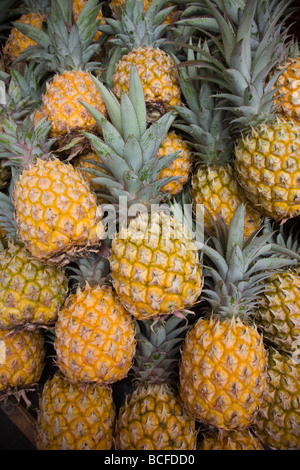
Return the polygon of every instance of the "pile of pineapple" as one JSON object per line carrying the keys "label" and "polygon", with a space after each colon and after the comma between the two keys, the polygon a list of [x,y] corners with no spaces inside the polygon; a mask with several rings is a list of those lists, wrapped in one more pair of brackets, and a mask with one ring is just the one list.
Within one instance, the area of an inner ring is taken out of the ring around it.
{"label": "pile of pineapple", "polygon": [[[297,228],[300,211],[300,64],[297,41],[289,31],[290,19],[295,11],[291,0],[174,0],[115,0],[103,2],[96,0],[25,0],[16,2],[0,0],[1,13],[0,126],[0,220],[2,247],[0,253],[0,399],[13,396],[25,401],[28,390],[39,390],[36,435],[37,448],[43,450],[227,450],[300,449],[300,251]],[[51,363],[50,374],[43,380],[44,365]]]}

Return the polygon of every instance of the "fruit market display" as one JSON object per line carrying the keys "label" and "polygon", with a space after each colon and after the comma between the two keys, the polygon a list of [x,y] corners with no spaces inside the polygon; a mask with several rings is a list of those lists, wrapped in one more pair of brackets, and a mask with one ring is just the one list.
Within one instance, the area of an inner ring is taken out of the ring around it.
{"label": "fruit market display", "polygon": [[[185,451],[220,450],[300,450],[300,252],[299,229],[300,205],[300,52],[293,22],[299,15],[299,5],[291,0],[125,0],[121,1],[75,0],[0,0],[0,401],[28,407],[35,419],[35,449],[40,450],[152,450]],[[30,400],[33,392],[38,400],[34,407]]]}

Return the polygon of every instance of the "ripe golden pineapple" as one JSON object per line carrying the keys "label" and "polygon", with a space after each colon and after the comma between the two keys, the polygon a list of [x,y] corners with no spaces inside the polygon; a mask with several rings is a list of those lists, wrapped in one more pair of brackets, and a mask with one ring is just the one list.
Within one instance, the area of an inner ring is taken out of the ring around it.
{"label": "ripe golden pineapple", "polygon": [[191,169],[191,150],[188,145],[182,138],[173,131],[167,134],[158,150],[157,155],[158,158],[165,155],[175,152],[180,152],[178,158],[169,166],[161,171],[158,176],[158,179],[176,176],[180,179],[166,184],[161,190],[175,196],[182,191],[184,185],[187,183]]}
{"label": "ripe golden pineapple", "polygon": [[[271,218],[279,220],[294,217],[300,214],[299,164],[300,136],[300,127],[291,120],[286,120],[276,113],[274,103],[276,99],[274,87],[278,74],[269,80],[269,74],[279,63],[285,50],[286,30],[282,28],[284,16],[289,3],[282,0],[278,2],[267,2],[262,6],[262,1],[246,2],[241,14],[239,15],[237,27],[232,29],[230,15],[224,15],[224,7],[217,8],[211,2],[208,6],[213,16],[219,25],[222,38],[218,44],[221,60],[215,55],[209,61],[205,77],[219,84],[222,89],[221,95],[226,101],[226,108],[232,112],[231,122],[236,135],[234,166],[238,176],[238,180],[246,196],[258,211]],[[263,62],[261,56],[262,47],[252,41],[251,32],[254,18],[260,14],[262,8],[266,9],[263,14],[266,20],[258,34],[260,38],[260,44],[267,44]],[[246,33],[241,36],[239,27],[245,28]],[[279,21],[278,7],[281,13]]]}
{"label": "ripe golden pineapple", "polygon": [[52,325],[57,319],[58,312],[66,297],[68,289],[68,285],[66,276],[63,270],[54,266],[49,266],[33,258],[27,250],[21,245],[17,243],[11,242],[6,249],[0,251],[0,328],[5,329],[18,327],[22,325],[29,327],[32,325]]}
{"label": "ripe golden pineapple", "polygon": [[[94,382],[100,384],[110,384],[125,378],[130,370],[135,352],[135,323],[132,317],[123,307],[111,286],[99,283],[90,284],[86,278],[85,288],[79,285],[75,293],[70,295],[60,312],[55,327],[55,341],[54,345],[57,356],[57,363],[64,376],[74,383],[83,382]],[[104,260],[96,258],[91,260],[88,273],[98,272],[93,267],[101,264]],[[87,260],[79,261],[79,268],[82,262],[84,266]]]}
{"label": "ripe golden pineapple", "polygon": [[272,274],[275,266],[284,266],[287,259],[263,257],[266,240],[272,236],[272,232],[259,237],[258,235],[248,243],[244,241],[244,208],[242,204],[235,212],[228,231],[224,222],[218,224],[216,236],[209,239],[209,244],[202,246],[202,251],[207,257],[208,266],[204,266],[204,275],[206,282],[202,298],[208,302],[209,308],[205,317],[200,317],[187,334],[183,345],[180,363],[180,395],[190,413],[197,419],[220,429],[231,431],[249,426],[254,420],[263,402],[263,397],[267,384],[267,359],[262,337],[258,332],[256,326],[249,321],[249,315],[253,313],[258,297],[264,286],[262,282],[268,270]]}
{"label": "ripe golden pineapple", "polygon": [[263,332],[264,338],[271,342],[276,348],[292,354],[297,350],[300,333],[300,305],[299,301],[300,283],[300,270],[299,266],[300,256],[298,237],[298,233],[293,230],[290,230],[287,223],[280,225],[278,232],[274,232],[273,241],[282,247],[282,256],[286,251],[286,255],[295,261],[295,265],[282,270],[274,274],[265,282],[266,290],[261,296],[261,300],[256,310],[255,316],[255,320],[260,330]]}
{"label": "ripe golden pineapple", "polygon": [[90,25],[86,25],[81,13],[76,23],[69,24],[69,20],[72,15],[72,0],[68,0],[62,4],[55,0],[51,3],[51,10],[48,18],[46,31],[42,40],[33,28],[29,26],[22,29],[30,38],[35,39],[38,45],[33,52],[28,50],[21,54],[23,58],[42,64],[50,72],[55,75],[47,84],[46,91],[43,96],[43,103],[37,118],[45,117],[51,121],[52,125],[51,129],[52,135],[59,139],[69,141],[73,135],[83,130],[98,132],[99,130],[94,119],[86,111],[81,102],[89,103],[104,114],[105,110],[102,98],[93,81],[91,71],[99,65],[90,61],[100,49],[101,45],[93,42],[93,38],[98,29],[99,22],[96,18],[100,8],[96,0],[88,0],[86,7],[85,14],[91,16]]}
{"label": "ripe golden pineapple", "polygon": [[[211,86],[206,82],[190,79],[198,74],[196,68],[191,66],[185,67],[183,62],[179,70],[181,87],[186,101],[186,106],[174,106],[179,115],[175,122],[175,127],[178,128],[188,136],[188,142],[192,149],[193,171],[191,182],[191,192],[194,209],[199,205],[204,206],[204,223],[207,228],[214,232],[214,219],[223,218],[228,226],[237,207],[242,203],[246,203],[245,218],[245,237],[248,238],[254,231],[258,229],[262,222],[261,214],[255,210],[251,203],[247,201],[239,184],[232,165],[233,149],[233,142],[228,124],[228,115],[220,107],[222,103],[215,95],[221,90]],[[189,49],[187,53],[188,64],[196,60],[203,60],[200,48],[198,54]]]}
{"label": "ripe golden pineapple", "polygon": [[23,329],[18,329],[7,331],[0,329],[0,390],[3,394],[12,393],[22,389],[25,389],[36,384],[40,379],[44,366],[45,353],[43,333],[39,330],[30,331]]}
{"label": "ripe golden pineapple", "polygon": [[[35,41],[29,38],[15,27],[13,27],[8,38],[5,43],[3,49],[3,53],[5,64],[8,69],[14,61],[20,56],[23,51],[29,47],[37,45]],[[22,14],[20,18],[16,21],[19,23],[32,26],[37,28],[41,30],[45,17],[42,13],[36,11]]]}
{"label": "ripe golden pineapple", "polygon": [[46,381],[40,398],[38,420],[37,443],[38,450],[108,450],[112,449],[115,417],[115,408],[111,388],[97,384],[74,384],[65,379],[58,370],[53,377]]}
{"label": "ripe golden pineapple", "polygon": [[[109,110],[113,107],[114,111],[111,115],[113,126],[103,117],[95,115],[102,127],[104,140],[85,132],[96,152],[100,155],[108,175],[99,169],[99,182],[110,191],[112,201],[116,203],[120,224],[119,232],[113,236],[110,260],[111,275],[114,287],[124,307],[137,318],[142,320],[152,317],[168,314],[174,311],[192,306],[196,301],[201,291],[203,280],[197,250],[191,235],[182,223],[178,222],[172,214],[163,212],[159,205],[151,211],[152,204],[159,204],[166,196],[161,190],[170,179],[158,179],[159,172],[177,158],[173,153],[156,158],[157,152],[174,119],[172,113],[167,113],[147,129],[146,108],[141,81],[133,65],[129,96],[123,93],[120,104],[115,98],[99,81],[98,86]],[[122,223],[124,215],[124,205],[129,212],[130,218],[127,224]],[[125,200],[125,204],[119,204],[121,195]],[[128,130],[128,115],[132,116]],[[92,114],[92,107],[87,107]]]}
{"label": "ripe golden pineapple", "polygon": [[299,410],[300,396],[300,373],[299,354],[295,363],[292,357],[288,355],[272,349],[269,351],[268,372],[269,380],[263,403],[257,416],[254,427],[254,431],[261,441],[270,448],[276,450],[299,450],[300,446],[300,414]]}
{"label": "ripe golden pineapple", "polygon": [[114,36],[114,40],[108,41],[113,45],[113,49],[120,46],[125,51],[116,66],[112,78],[114,95],[120,98],[122,90],[128,93],[130,80],[131,64],[134,64],[141,79],[148,111],[148,120],[153,121],[166,112],[173,106],[181,104],[181,94],[178,76],[178,72],[174,67],[174,62],[171,58],[161,47],[163,41],[162,36],[168,25],[163,28],[161,24],[170,11],[165,9],[165,15],[162,15],[162,9],[165,3],[163,0],[153,0],[152,8],[144,13],[144,7],[143,0],[127,0],[122,11],[121,19],[116,20],[106,19],[106,25],[99,28],[110,36]]}
{"label": "ripe golden pineapple", "polygon": [[224,431],[212,430],[204,433],[197,447],[197,450],[249,450],[264,450],[264,449],[260,442],[249,430],[230,431]]}
{"label": "ripe golden pineapple", "polygon": [[274,89],[280,87],[275,93],[277,108],[277,112],[283,114],[286,118],[295,120],[298,123],[300,123],[300,91],[299,87],[300,71],[300,57],[295,58],[290,58],[278,67],[278,70],[282,70],[282,72],[274,85]]}
{"label": "ripe golden pineapple", "polygon": [[138,319],[143,320],[161,315],[165,315],[192,306],[200,294],[202,286],[202,276],[197,251],[190,235],[182,223],[178,222],[174,217],[161,212],[153,215],[149,221],[148,214],[142,214],[129,222],[128,227],[123,227],[113,240],[110,261],[112,280],[117,293],[126,309]]}
{"label": "ripe golden pineapple", "polygon": [[195,420],[188,415],[184,408],[175,385],[177,373],[178,352],[186,326],[184,319],[171,316],[165,320],[139,322],[137,351],[133,368],[134,378],[134,390],[127,395],[119,411],[116,423],[115,435],[116,450],[195,450],[197,435],[196,431]]}
{"label": "ripe golden pineapple", "polygon": [[[71,164],[63,163],[51,154],[50,150],[53,140],[45,141],[49,132],[50,123],[40,122],[34,127],[32,119],[30,115],[21,126],[11,122],[4,126],[4,133],[0,140],[0,149],[6,152],[7,157],[17,169],[17,179],[14,184],[13,199],[15,210],[15,218],[18,228],[18,236],[30,253],[36,258],[44,262],[55,264],[67,264],[70,260],[79,256],[84,256],[90,248],[99,246],[103,229],[97,204],[96,197],[91,191],[88,184],[80,173],[75,170]],[[5,131],[10,134],[10,140],[6,139]]]}

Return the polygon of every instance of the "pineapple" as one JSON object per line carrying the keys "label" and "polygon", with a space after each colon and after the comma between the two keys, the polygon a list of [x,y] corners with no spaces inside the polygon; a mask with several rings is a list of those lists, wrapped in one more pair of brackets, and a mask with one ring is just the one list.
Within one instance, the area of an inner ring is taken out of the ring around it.
{"label": "pineapple", "polygon": [[32,114],[24,120],[23,125],[18,125],[10,120],[3,120],[3,132],[0,136],[0,153],[8,159],[14,173],[13,184],[11,188],[19,239],[34,258],[49,264],[68,264],[70,260],[80,256],[86,256],[90,249],[99,247],[101,238],[104,230],[97,204],[96,197],[90,190],[88,183],[84,180],[83,176],[76,171],[71,164],[63,163],[50,152],[53,143],[53,139],[47,141],[50,124],[42,121],[34,126]]}
{"label": "pineapple", "polygon": [[112,88],[115,95],[120,99],[122,90],[128,94],[130,78],[131,64],[135,65],[142,82],[147,108],[148,121],[155,121],[160,116],[171,109],[175,105],[181,104],[181,95],[177,71],[174,67],[174,61],[161,47],[164,41],[163,35],[169,25],[161,25],[173,7],[161,10],[166,0],[154,0],[144,14],[143,0],[127,0],[121,14],[120,20],[106,18],[106,25],[100,26],[100,30],[113,37],[109,42],[113,47],[111,52],[113,55],[116,48],[121,48],[122,56],[116,65],[112,78]]}
{"label": "pineapple", "polygon": [[35,41],[29,38],[16,27],[16,23],[19,23],[31,26],[40,30],[42,30],[42,26],[46,18],[50,3],[50,0],[23,0],[23,6],[24,12],[16,22],[12,28],[9,36],[5,43],[3,50],[4,60],[8,69],[10,68],[17,58],[19,58],[23,51],[28,48],[36,45]]}
{"label": "pineapple", "polygon": [[0,329],[0,394],[4,395],[20,392],[35,385],[40,379],[44,366],[45,353],[44,338],[42,332],[38,330],[29,331],[25,329],[18,329],[7,331]]}
{"label": "pineapple", "polygon": [[260,442],[249,430],[229,431],[220,432],[217,430],[213,430],[204,433],[197,447],[197,450],[248,450],[265,450]]}
{"label": "pineapple", "polygon": [[208,301],[207,315],[199,318],[186,335],[180,361],[180,395],[188,410],[194,418],[207,424],[226,431],[232,431],[247,427],[252,424],[263,402],[263,396],[267,386],[267,359],[262,337],[250,319],[263,286],[261,282],[265,277],[267,272],[272,272],[282,266],[292,264],[292,260],[276,257],[264,256],[266,249],[265,245],[272,233],[254,237],[244,242],[244,206],[240,205],[233,216],[229,229],[223,221],[216,225],[216,236],[210,239],[210,244],[202,245],[202,250],[207,259],[204,263],[204,273],[206,285],[203,291],[202,299]]}
{"label": "pineapple", "polygon": [[66,298],[68,290],[68,282],[64,270],[54,266],[49,266],[33,258],[30,254],[18,240],[16,234],[17,228],[13,218],[14,209],[10,199],[3,194],[0,194],[0,220],[9,240],[7,249],[0,250],[0,329],[10,329],[22,326],[24,327],[31,328],[35,325],[41,325],[45,326],[50,325],[56,321],[59,309],[64,302]]}
{"label": "pineapple", "polygon": [[136,348],[135,331],[135,322],[129,313],[124,309],[112,287],[107,283],[105,274],[108,270],[108,262],[99,256],[77,261],[78,265],[78,274],[74,274],[78,280],[83,278],[84,286],[79,282],[76,292],[70,295],[59,313],[55,328],[55,340],[54,345],[57,356],[57,363],[64,376],[73,383],[86,382],[92,382],[109,385],[126,377],[131,367]]}
{"label": "pineapple", "polygon": [[270,349],[269,353],[268,372],[269,380],[263,403],[257,416],[254,427],[254,431],[261,441],[270,448],[276,450],[299,450],[300,446],[300,414],[299,410],[300,396],[300,369],[299,360],[294,362],[293,358],[274,349]]}
{"label": "pineapple", "polygon": [[134,378],[134,390],[127,395],[119,411],[116,423],[115,436],[116,450],[195,450],[197,435],[195,425],[195,420],[186,413],[175,386],[177,371],[179,347],[182,342],[182,337],[186,329],[187,320],[174,316],[170,316],[165,320],[139,322],[137,351],[133,368]]}
{"label": "pineapple", "polygon": [[[108,189],[118,211],[119,223],[118,233],[112,228],[112,246],[109,258],[113,285],[123,305],[135,318],[143,320],[160,315],[165,315],[192,306],[200,294],[202,286],[202,273],[197,250],[191,235],[185,227],[158,204],[168,196],[160,190],[168,183],[176,180],[176,176],[158,179],[159,172],[179,156],[173,153],[157,158],[157,152],[174,119],[171,113],[166,114],[148,128],[146,124],[146,108],[142,85],[136,69],[132,66],[129,96],[123,92],[120,104],[114,95],[99,82],[95,80],[105,101],[112,123],[108,122],[104,116],[87,106],[101,126],[104,140],[89,133],[85,134],[100,157],[108,174],[98,169],[99,176],[94,180]],[[130,218],[126,224],[127,213]]]}
{"label": "pineapple", "polygon": [[111,388],[97,384],[73,384],[66,380],[60,372],[56,371],[53,377],[48,378],[44,386],[40,399],[38,417],[37,446],[38,450],[111,450],[113,443],[113,436],[115,417],[115,408]]}
{"label": "pineapple", "polygon": [[300,70],[300,54],[298,40],[296,37],[291,45],[291,50],[288,58],[285,58],[279,66],[278,66],[276,71],[282,71],[274,85],[277,109],[277,112],[284,115],[288,119],[292,119],[299,123],[300,121],[300,92],[299,88]]}
{"label": "pineapple", "polygon": [[165,185],[162,189],[163,192],[166,192],[173,196],[179,194],[183,189],[183,187],[188,181],[191,169],[191,150],[189,146],[182,137],[176,134],[175,131],[170,131],[165,137],[156,155],[159,159],[161,156],[180,151],[180,156],[166,168],[161,171],[158,176],[158,179],[175,176],[178,177],[178,181],[173,181]]}
{"label": "pineapple", "polygon": [[[220,108],[222,103],[213,95],[220,91],[218,88],[210,86],[208,82],[191,79],[198,74],[195,67],[191,65],[184,67],[182,62],[179,69],[182,92],[188,106],[174,106],[179,116],[175,121],[174,126],[189,136],[189,143],[193,150],[193,159],[194,169],[192,177],[192,198],[194,206],[203,205],[206,209],[204,214],[205,226],[213,232],[214,228],[214,220],[221,217],[225,220],[228,227],[237,207],[242,203],[247,203],[246,199],[241,188],[238,183],[232,164],[233,156],[233,147],[228,122],[228,115]],[[245,212],[245,236],[249,237],[262,223],[262,216],[248,202]],[[187,56],[187,63],[190,64],[201,59],[201,54],[195,55],[194,50],[188,49]]]}
{"label": "pineapple", "polygon": [[54,75],[47,83],[47,87],[42,99],[43,103],[36,120],[44,116],[51,121],[51,134],[63,143],[68,143],[82,130],[99,132],[96,122],[86,111],[81,102],[86,102],[105,114],[105,107],[101,96],[94,84],[91,73],[99,64],[90,61],[101,48],[99,43],[93,42],[93,38],[98,29],[99,20],[95,20],[101,6],[94,0],[89,0],[78,18],[77,22],[72,22],[72,0],[68,0],[62,4],[54,0],[48,17],[47,28],[41,37],[34,28],[27,25],[18,25],[19,29],[31,38],[35,39],[38,44],[33,50],[27,50],[20,57],[38,63]]}
{"label": "pineapple", "polygon": [[89,150],[83,152],[76,156],[73,163],[75,168],[82,171],[83,176],[87,180],[90,185],[91,189],[96,192],[97,189],[103,189],[100,185],[94,182],[94,175],[88,171],[91,169],[97,169],[102,162],[98,154],[91,149],[87,149]]}
{"label": "pineapple", "polygon": [[291,354],[295,353],[298,346],[297,343],[300,337],[300,307],[298,294],[300,293],[300,269],[299,265],[300,257],[298,234],[293,231],[289,233],[287,224],[282,224],[279,229],[278,233],[274,237],[274,241],[282,247],[284,255],[284,249],[288,249],[287,255],[296,260],[297,264],[272,275],[266,282],[266,291],[262,294],[260,303],[255,314],[255,320],[259,329],[263,332],[264,338],[271,342],[276,348]]}
{"label": "pineapple", "polygon": [[[297,216],[300,212],[299,170],[300,128],[293,120],[287,120],[276,113],[274,84],[282,71],[277,72],[269,81],[268,76],[280,61],[288,47],[285,43],[286,31],[282,29],[282,16],[290,2],[277,1],[269,3],[256,0],[247,3],[239,16],[237,27],[233,29],[225,6],[219,10],[212,2],[206,2],[219,26],[222,39],[215,43],[222,58],[212,57],[202,64],[208,71],[205,77],[219,84],[224,91],[219,95],[227,101],[226,107],[232,114],[231,123],[236,134],[234,166],[240,183],[246,196],[263,215],[278,220]],[[268,18],[260,32],[260,44],[254,48],[251,33],[253,22],[263,8],[267,8]]]}

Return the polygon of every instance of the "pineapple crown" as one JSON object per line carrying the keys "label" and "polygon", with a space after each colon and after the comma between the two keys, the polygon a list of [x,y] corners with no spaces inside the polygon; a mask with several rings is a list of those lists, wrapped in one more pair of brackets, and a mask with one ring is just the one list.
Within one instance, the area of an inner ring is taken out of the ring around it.
{"label": "pineapple crown", "polygon": [[115,36],[108,41],[115,47],[120,46],[125,54],[135,48],[150,46],[159,47],[163,45],[166,40],[162,37],[169,25],[162,23],[165,19],[172,11],[175,7],[162,8],[166,5],[166,0],[154,0],[144,14],[144,4],[143,0],[126,0],[124,7],[121,11],[121,19],[105,18],[106,24],[99,27],[100,31],[104,32],[109,36]]}
{"label": "pineapple crown", "polygon": [[101,45],[100,41],[104,41],[104,37],[98,42],[93,42],[93,39],[98,30],[100,20],[96,19],[101,7],[98,3],[98,0],[88,0],[86,4],[83,8],[78,18],[77,22],[74,22],[72,12],[73,0],[67,0],[60,2],[57,0],[52,0],[51,7],[44,30],[41,30],[33,26],[14,22],[14,26],[38,44],[24,50],[17,60],[17,62],[25,60],[33,61],[42,65],[46,70],[54,72],[61,73],[67,70],[92,70],[98,67],[99,64],[95,62],[90,62],[93,56],[101,50]]}
{"label": "pineapple crown", "polygon": [[242,203],[237,209],[228,228],[225,222],[221,219],[215,222],[216,235],[208,239],[207,243],[201,247],[204,257],[204,269],[205,287],[203,291],[203,298],[209,302],[212,312],[222,317],[231,317],[236,316],[246,319],[260,302],[260,294],[266,291],[266,280],[273,274],[288,266],[294,265],[296,261],[294,256],[282,256],[282,246],[270,241],[274,232],[266,230],[265,233],[259,234],[259,230],[245,241],[244,232],[244,219],[245,207]]}
{"label": "pineapple crown", "polygon": [[83,104],[102,129],[103,140],[91,133],[83,132],[90,142],[94,150],[99,156],[103,164],[103,170],[99,164],[99,169],[90,169],[86,170],[96,176],[93,181],[108,190],[110,195],[99,193],[99,196],[114,203],[119,201],[119,197],[124,196],[129,205],[139,202],[148,206],[152,203],[158,203],[169,196],[160,190],[168,182],[177,180],[177,177],[168,177],[157,180],[160,170],[166,167],[180,155],[176,152],[157,158],[156,155],[159,148],[175,118],[173,112],[168,112],[147,128],[146,106],[143,89],[140,79],[135,67],[132,64],[129,91],[129,96],[124,91],[119,102],[113,93],[108,89],[97,79],[93,79],[105,103],[110,118],[110,122],[93,107],[83,102]]}
{"label": "pineapple crown", "polygon": [[[231,112],[234,116],[232,123],[240,130],[272,119],[275,111],[274,98],[276,91],[273,87],[282,71],[274,74],[272,78],[268,80],[269,74],[281,61],[289,47],[286,43],[288,29],[282,27],[285,18],[284,14],[291,1],[278,1],[268,2],[261,0],[254,0],[250,2],[245,2],[244,8],[230,10],[228,6],[229,2],[212,2],[204,0],[210,10],[213,17],[218,24],[219,34],[215,38],[210,32],[208,27],[205,31],[205,24],[201,23],[201,30],[205,32],[214,43],[217,53],[208,53],[202,49],[202,54],[207,60],[200,60],[197,66],[206,69],[205,79],[217,84],[219,88],[226,90],[218,95],[227,101],[228,105],[221,108]],[[253,25],[259,26],[261,31],[253,34]],[[253,37],[259,37],[259,42],[253,40]],[[258,20],[261,13],[263,20]],[[230,15],[234,16],[233,21]]]}
{"label": "pineapple crown", "polygon": [[149,383],[154,384],[167,383],[171,384],[176,382],[178,374],[178,360],[180,356],[180,347],[184,338],[185,334],[189,327],[187,320],[184,316],[178,317],[175,315],[170,315],[165,319],[137,321],[137,345],[134,365],[132,369],[134,376],[134,383]]}
{"label": "pineapple crown", "polygon": [[0,119],[6,118],[10,117],[14,122],[21,122],[25,116],[29,114],[41,104],[42,100],[42,95],[44,88],[42,77],[37,69],[36,64],[32,63],[29,64],[25,64],[23,74],[11,68],[10,75],[4,74],[0,77],[8,81],[6,94],[3,104],[0,104]]}
{"label": "pineapple crown", "polygon": [[180,86],[186,102],[186,106],[173,106],[179,116],[175,121],[173,125],[189,136],[189,143],[195,150],[194,156],[208,164],[225,164],[231,160],[233,148],[233,141],[231,137],[227,113],[223,110],[217,107],[218,99],[212,95],[217,88],[207,81],[198,80],[196,64],[205,59],[201,54],[202,49],[209,52],[208,43],[204,41],[200,48],[201,41],[194,52],[191,46],[187,52],[187,61],[178,64],[179,66]]}
{"label": "pineapple crown", "polygon": [[110,269],[109,261],[98,253],[92,253],[86,258],[80,258],[74,261],[73,264],[68,266],[66,269],[73,273],[69,276],[75,283],[76,288],[79,286],[84,287],[87,283],[92,286],[96,285],[100,285],[104,284],[108,282],[108,277]]}
{"label": "pineapple crown", "polygon": [[0,159],[7,160],[2,165],[11,167],[12,172],[11,189],[16,180],[23,170],[29,165],[34,163],[38,158],[49,159],[51,154],[51,148],[57,139],[47,139],[51,128],[51,123],[44,118],[34,125],[34,112],[26,117],[22,123],[18,123],[8,118],[2,119],[2,131],[0,134]]}

